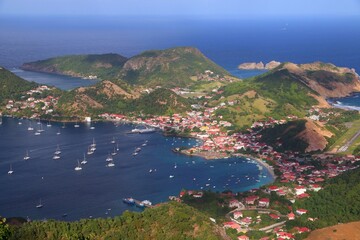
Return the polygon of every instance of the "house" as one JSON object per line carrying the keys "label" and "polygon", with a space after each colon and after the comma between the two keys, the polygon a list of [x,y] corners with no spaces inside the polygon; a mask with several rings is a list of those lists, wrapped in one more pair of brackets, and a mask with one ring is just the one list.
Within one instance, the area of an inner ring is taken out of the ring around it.
{"label": "house", "polygon": [[287,216],[289,220],[294,220],[295,218],[295,214],[292,212],[290,212]]}
{"label": "house", "polygon": [[223,226],[225,227],[223,228],[229,228],[234,229],[238,232],[242,231],[241,230],[241,226],[238,224],[234,222],[225,222]]}
{"label": "house", "polygon": [[296,186],[295,189],[295,194],[298,195],[302,194],[306,192],[306,188],[303,186]]}
{"label": "house", "polygon": [[241,211],[235,211],[233,214],[234,219],[239,219],[237,218],[243,217],[243,215]]}
{"label": "house", "polygon": [[238,236],[237,239],[240,240],[249,240],[249,237],[245,235],[241,235],[243,236]]}
{"label": "house", "polygon": [[233,199],[229,201],[229,208],[232,208],[236,207],[236,208],[240,207],[240,203],[237,199]]}
{"label": "house", "polygon": [[296,212],[298,215],[302,215],[307,213],[309,211],[305,209],[298,209],[297,211],[296,209]]}
{"label": "house", "polygon": [[275,220],[281,219],[280,218],[278,215],[274,214],[269,214],[270,218],[274,219]]}
{"label": "house", "polygon": [[310,190],[317,192],[323,188],[319,185],[317,184],[311,184],[310,186]]}
{"label": "house", "polygon": [[276,235],[278,239],[294,239],[294,236],[292,234],[285,232],[277,232]]}
{"label": "house", "polygon": [[273,192],[274,191],[275,192],[279,190],[279,187],[277,186],[271,185],[273,186],[269,186],[268,189],[269,192]]}
{"label": "house", "polygon": [[249,196],[245,198],[245,203],[249,205],[254,205],[256,200],[260,197],[254,195],[253,196]]}
{"label": "house", "polygon": [[246,217],[244,218],[239,221],[241,225],[246,226],[250,225],[252,222],[252,218],[250,217]]}
{"label": "house", "polygon": [[310,195],[306,193],[303,193],[299,195],[296,197],[299,199],[307,198],[311,196]]}
{"label": "house", "polygon": [[261,198],[258,202],[258,206],[261,207],[269,207],[270,199],[268,198]]}

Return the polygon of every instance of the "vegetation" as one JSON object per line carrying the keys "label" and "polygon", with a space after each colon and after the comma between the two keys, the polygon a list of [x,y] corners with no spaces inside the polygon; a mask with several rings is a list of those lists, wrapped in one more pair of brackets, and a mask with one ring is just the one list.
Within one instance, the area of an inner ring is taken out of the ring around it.
{"label": "vegetation", "polygon": [[11,239],[35,240],[36,239],[46,240],[55,239],[122,239],[139,239],[143,240],[148,239],[169,239],[173,240],[180,239],[221,239],[216,226],[211,222],[207,216],[186,205],[174,202],[171,202],[157,207],[153,209],[146,209],[143,213],[127,212],[118,217],[105,219],[85,219],[75,222],[63,222],[51,220],[46,222],[35,221],[23,224],[21,227],[14,227]]}
{"label": "vegetation", "polygon": [[87,77],[91,75],[96,76],[102,79],[114,78],[120,70],[126,61],[128,59],[118,54],[91,54],[89,55],[74,55],[58,57],[48,59],[29,63],[25,63],[22,67],[23,69],[28,70],[44,72],[54,73],[67,75],[81,77]]}
{"label": "vegetation", "polygon": [[[249,126],[252,122],[269,117],[277,119],[284,118],[290,115],[294,115],[300,117],[304,117],[308,109],[313,105],[318,103],[310,94],[317,94],[301,82],[301,77],[294,74],[285,69],[276,68],[274,70],[254,78],[239,82],[236,82],[223,87],[224,92],[214,98],[213,104],[229,101],[235,101],[234,105],[228,107],[229,114],[224,118],[240,127]],[[222,96],[226,99],[221,99]]]}
{"label": "vegetation", "polygon": [[[308,214],[306,214],[289,224],[300,226],[307,226],[312,229],[316,229],[347,222],[358,221],[360,220],[360,169],[356,169],[342,174],[339,176],[328,181],[324,189],[316,193],[311,194],[311,198],[298,201],[293,205],[295,209],[303,208],[308,210]],[[308,217],[317,218],[317,220],[313,222],[307,220]]]}
{"label": "vegetation", "polygon": [[31,82],[26,81],[7,70],[3,68],[0,67],[0,101],[1,105],[5,104],[5,101],[10,99],[13,100],[20,100],[26,91],[30,90],[39,85],[37,83]]}
{"label": "vegetation", "polygon": [[[206,57],[198,49],[187,47],[181,47],[155,51],[147,51],[128,59],[122,56],[115,54],[87,55],[75,55],[59,57],[24,64],[21,68],[35,71],[57,73],[74,76],[87,77],[90,75],[95,75],[102,79],[111,80],[121,79],[130,84],[138,84],[155,87],[155,86],[170,87],[182,87],[190,85],[199,80],[209,77],[213,79],[218,80],[225,76],[231,75],[227,71],[217,65]],[[210,70],[212,73],[205,74],[205,70]]]}

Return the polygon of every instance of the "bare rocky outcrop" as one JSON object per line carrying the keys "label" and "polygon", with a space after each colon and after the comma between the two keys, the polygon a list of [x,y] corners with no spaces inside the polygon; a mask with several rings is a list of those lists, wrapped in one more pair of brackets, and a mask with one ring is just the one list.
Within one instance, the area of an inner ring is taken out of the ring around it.
{"label": "bare rocky outcrop", "polygon": [[273,60],[265,64],[262,62],[257,63],[255,62],[249,62],[243,63],[238,66],[239,69],[248,70],[271,70],[279,66],[282,63]]}
{"label": "bare rocky outcrop", "polygon": [[325,137],[326,137],[330,138],[333,134],[329,131],[316,125],[313,121],[309,120],[308,119],[305,125],[305,129],[296,136],[297,137],[303,140],[309,144],[307,148],[306,147],[305,152],[311,152],[319,150],[321,151],[325,149],[328,143]]}

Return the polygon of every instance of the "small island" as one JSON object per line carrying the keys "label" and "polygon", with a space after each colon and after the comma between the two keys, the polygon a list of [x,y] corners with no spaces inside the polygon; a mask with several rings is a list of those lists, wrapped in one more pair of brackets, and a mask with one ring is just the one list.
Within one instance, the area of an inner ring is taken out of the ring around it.
{"label": "small island", "polygon": [[279,66],[282,63],[273,60],[265,64],[261,61],[257,63],[255,62],[247,62],[243,63],[238,66],[238,69],[247,70],[271,70]]}

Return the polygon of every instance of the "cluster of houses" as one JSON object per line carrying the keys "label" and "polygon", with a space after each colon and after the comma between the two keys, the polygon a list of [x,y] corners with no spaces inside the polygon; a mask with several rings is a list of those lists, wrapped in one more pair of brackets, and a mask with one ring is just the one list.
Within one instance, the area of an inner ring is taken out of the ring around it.
{"label": "cluster of houses", "polygon": [[323,109],[316,107],[312,107],[308,110],[307,117],[310,119],[314,121],[328,122],[330,118],[335,116],[339,116],[340,114],[339,112],[335,112],[331,110],[327,109]]}
{"label": "cluster of houses", "polygon": [[[282,216],[271,210],[270,198],[266,197],[259,197],[258,190],[268,194],[274,193],[279,196],[283,196],[293,203],[299,199],[309,198],[313,192],[316,192],[322,189],[322,184],[326,179],[334,177],[346,171],[357,168],[357,163],[360,159],[360,156],[343,156],[335,157],[331,155],[322,154],[305,156],[298,153],[289,151],[284,153],[277,152],[274,148],[262,142],[260,133],[262,129],[285,123],[289,120],[294,120],[297,116],[289,116],[287,119],[277,120],[270,118],[265,121],[254,122],[246,133],[238,133],[228,134],[227,127],[232,127],[231,123],[222,120],[222,116],[216,116],[215,111],[222,106],[210,108],[206,108],[201,111],[197,109],[186,113],[186,115],[174,114],[171,116],[157,116],[146,119],[129,119],[122,115],[114,114],[103,114],[101,116],[109,120],[123,120],[148,125],[162,129],[173,129],[179,132],[187,132],[192,136],[202,140],[202,144],[189,149],[192,153],[211,152],[220,152],[236,155],[237,152],[244,150],[251,152],[271,165],[278,170],[278,181],[273,185],[269,186],[262,190],[257,189],[250,191],[254,194],[246,197],[240,200],[234,198],[229,201],[229,207],[238,209],[232,213],[231,221],[225,222],[223,226],[226,228],[232,228],[239,232],[245,232],[250,229],[250,225],[258,224],[262,221],[260,214],[254,218],[243,216],[243,210],[256,209],[263,209],[263,214],[268,210],[267,215],[276,222],[283,220],[288,221],[294,220],[296,217],[307,216],[309,210],[305,209],[290,209],[288,214]],[[308,228],[298,226],[292,229],[290,233],[279,227],[273,229],[272,233],[276,235],[276,239],[295,239],[294,234],[309,232]],[[200,198],[203,196],[202,192],[194,191],[182,191],[179,197],[172,196],[172,200],[181,201],[181,198],[186,194],[195,198]],[[334,113],[325,113],[315,108],[309,111],[310,116],[319,116],[323,118]],[[246,235],[242,235],[237,239],[248,239]],[[316,221],[316,218],[307,217],[308,221]]]}
{"label": "cluster of houses", "polygon": [[58,98],[48,95],[45,97],[40,97],[43,92],[52,90],[50,87],[43,85],[28,91],[23,95],[19,101],[9,100],[8,101],[5,107],[7,111],[8,111],[12,114],[17,113],[23,111],[27,109],[31,109],[33,113],[32,118],[36,118],[44,114],[49,114],[53,113],[54,109],[58,102]]}

